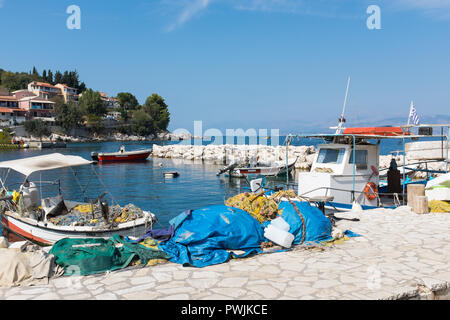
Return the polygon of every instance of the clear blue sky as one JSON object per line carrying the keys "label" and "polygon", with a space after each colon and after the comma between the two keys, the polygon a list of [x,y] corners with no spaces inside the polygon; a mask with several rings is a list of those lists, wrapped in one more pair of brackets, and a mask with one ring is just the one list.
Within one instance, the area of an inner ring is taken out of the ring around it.
{"label": "clear blue sky", "polygon": [[[359,120],[408,115],[410,101],[414,100],[418,114],[450,114],[450,0],[391,0],[387,1],[345,0],[138,0],[131,1],[81,0],[0,0],[0,68],[15,71],[30,71],[34,65],[41,72],[43,68],[55,70],[76,69],[87,86],[113,96],[120,92],[132,92],[142,104],[146,97],[155,92],[163,96],[168,104],[172,119],[169,129],[184,128],[192,131],[193,120],[204,120],[204,127],[231,128],[280,128],[282,132],[291,131],[301,132],[303,126],[335,124],[342,108],[348,74],[352,78],[346,119]],[[81,30],[66,29],[66,8],[73,3],[81,7]],[[381,30],[369,30],[366,26],[367,8],[372,3],[381,7]]]}

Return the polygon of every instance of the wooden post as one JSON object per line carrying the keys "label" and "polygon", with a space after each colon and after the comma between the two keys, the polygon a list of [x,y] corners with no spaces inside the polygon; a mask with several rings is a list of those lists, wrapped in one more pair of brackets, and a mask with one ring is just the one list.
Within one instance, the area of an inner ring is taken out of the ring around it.
{"label": "wooden post", "polygon": [[429,213],[428,202],[428,198],[425,196],[416,196],[418,197],[414,198],[414,203],[413,212],[414,212],[418,214],[427,214]]}
{"label": "wooden post", "polygon": [[425,196],[425,185],[421,184],[408,184],[407,187],[407,205],[412,208],[414,208],[414,199],[419,196]]}

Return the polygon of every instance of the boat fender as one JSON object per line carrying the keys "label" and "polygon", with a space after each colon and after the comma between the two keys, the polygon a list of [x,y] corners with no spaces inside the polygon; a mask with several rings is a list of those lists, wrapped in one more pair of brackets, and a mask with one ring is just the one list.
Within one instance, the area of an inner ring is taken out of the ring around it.
{"label": "boat fender", "polygon": [[352,205],[351,213],[352,212],[356,212],[363,211],[362,206],[356,201],[354,201]]}

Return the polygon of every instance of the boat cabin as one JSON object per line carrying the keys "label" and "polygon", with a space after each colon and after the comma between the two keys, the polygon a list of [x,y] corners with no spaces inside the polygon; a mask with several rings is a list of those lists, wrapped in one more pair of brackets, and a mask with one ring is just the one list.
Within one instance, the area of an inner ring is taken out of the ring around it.
{"label": "boat cabin", "polygon": [[362,205],[377,206],[377,199],[369,199],[362,193],[368,183],[371,182],[377,187],[379,183],[379,176],[374,172],[373,168],[378,169],[379,161],[379,144],[364,143],[353,145],[353,143],[337,143],[323,144],[318,146],[318,152],[313,162],[310,172],[300,172],[298,175],[298,195],[310,198],[327,196],[333,198],[332,202],[350,204],[355,200]]}

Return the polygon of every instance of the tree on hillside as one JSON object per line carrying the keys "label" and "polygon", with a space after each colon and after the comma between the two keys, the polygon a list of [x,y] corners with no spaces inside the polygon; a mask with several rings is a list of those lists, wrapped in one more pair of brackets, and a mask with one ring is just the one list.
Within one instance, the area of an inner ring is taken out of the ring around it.
{"label": "tree on hillside", "polygon": [[67,104],[63,103],[58,109],[56,113],[56,119],[59,123],[65,133],[69,134],[71,130],[79,126],[80,126],[82,117],[81,113],[76,106],[72,103]]}
{"label": "tree on hillside", "polygon": [[1,81],[2,87],[6,88],[11,91],[13,91],[23,89],[27,87],[30,82],[34,81],[31,75],[27,73],[23,72],[24,73],[16,73],[8,71],[3,71],[1,77]]}
{"label": "tree on hillside", "polygon": [[54,82],[55,84],[60,83],[62,83],[62,80],[63,76],[61,72],[60,71],[56,71],[54,77]]}
{"label": "tree on hillside", "polygon": [[[7,88],[12,91],[27,88],[28,83],[35,81],[39,81],[46,82],[52,84],[63,83],[69,86],[77,89],[80,94],[86,90],[86,86],[84,82],[80,82],[78,73],[76,70],[72,71],[65,71],[64,74],[57,70],[54,76],[53,73],[50,69],[46,70],[44,69],[41,76],[35,67],[33,67],[32,71],[28,72],[22,72],[22,73],[0,70],[0,85],[5,88]],[[3,81],[3,77],[6,77],[4,83]]]}
{"label": "tree on hillside", "polygon": [[83,93],[87,89],[85,84],[84,82],[80,82],[82,83],[78,86],[77,90],[78,88],[78,93]]}
{"label": "tree on hillside", "polygon": [[50,130],[45,122],[39,119],[35,119],[33,120],[28,120],[24,122],[24,126],[26,130],[29,134],[40,138],[40,141],[41,140],[43,136],[47,136],[50,134]]}
{"label": "tree on hillside", "polygon": [[90,115],[103,116],[107,111],[106,105],[101,99],[99,92],[94,91],[91,89],[87,89],[79,99],[79,104],[80,108],[85,115]]}
{"label": "tree on hillside", "polygon": [[51,84],[55,84],[53,80],[53,74],[51,70],[49,69],[47,73],[47,81],[45,81]]}
{"label": "tree on hillside", "polygon": [[103,129],[102,118],[101,116],[93,114],[88,114],[87,117],[87,125],[93,133],[100,133],[102,130]]}
{"label": "tree on hillside", "polygon": [[128,118],[128,113],[129,111],[133,111],[139,108],[139,104],[136,98],[133,94],[125,92],[122,92],[117,95],[117,99],[118,99],[120,105],[119,110],[122,118],[125,122]]}
{"label": "tree on hillside", "polygon": [[157,94],[152,94],[152,96],[148,97],[143,107],[144,110],[150,115],[153,120],[154,124],[156,130],[165,131],[167,130],[168,125],[170,121],[170,114],[168,110],[168,107],[163,98]]}
{"label": "tree on hillside", "polygon": [[36,68],[34,67],[36,66],[34,66],[31,74],[35,76],[39,76],[39,73],[38,73]]}
{"label": "tree on hillside", "polygon": [[59,114],[62,107],[65,103],[64,99],[63,97],[58,95],[51,98],[50,101],[54,102],[55,103],[53,107],[53,112],[56,118],[58,117],[58,113]]}
{"label": "tree on hillside", "polygon": [[131,122],[131,126],[132,132],[138,135],[143,136],[147,136],[154,133],[155,131],[154,122],[152,118],[148,113],[141,109],[142,110],[137,110],[133,112],[132,120]]}
{"label": "tree on hillside", "polygon": [[1,127],[0,130],[0,144],[10,144],[11,142],[12,137],[11,136],[11,132],[10,128],[6,127]]}

